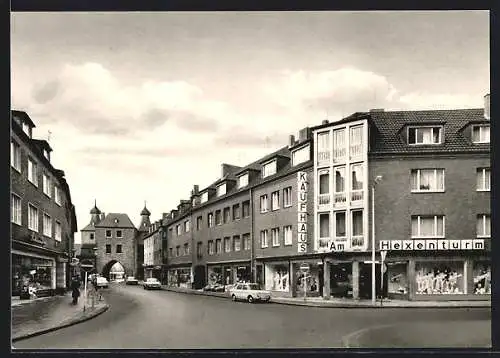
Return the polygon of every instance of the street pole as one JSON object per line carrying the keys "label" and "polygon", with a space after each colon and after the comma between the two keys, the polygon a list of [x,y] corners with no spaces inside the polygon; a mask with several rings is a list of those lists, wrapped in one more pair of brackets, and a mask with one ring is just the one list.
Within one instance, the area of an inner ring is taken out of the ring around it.
{"label": "street pole", "polygon": [[371,257],[372,265],[372,292],[371,296],[372,300],[372,304],[375,305],[376,301],[376,279],[375,252],[375,199],[374,201],[375,195],[375,181],[372,185],[372,195],[371,199],[372,213],[372,237],[371,241],[372,259]]}
{"label": "street pole", "polygon": [[86,308],[87,294],[87,272],[85,269],[85,275],[84,292],[84,297],[83,310],[85,313]]}
{"label": "street pole", "polygon": [[303,282],[303,286],[304,290],[303,288],[304,298],[303,296],[304,300],[305,302],[306,300],[306,291],[307,293],[306,284],[306,274],[308,273],[304,272]]}

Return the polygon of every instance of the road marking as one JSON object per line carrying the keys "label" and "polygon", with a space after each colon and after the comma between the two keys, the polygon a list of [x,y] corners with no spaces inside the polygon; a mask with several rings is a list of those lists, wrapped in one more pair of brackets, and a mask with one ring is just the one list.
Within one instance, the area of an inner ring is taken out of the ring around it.
{"label": "road marking", "polygon": [[362,329],[352,332],[346,335],[341,338],[341,343],[343,348],[351,348],[350,346],[350,342],[354,339],[368,332],[368,331],[386,328],[396,326],[400,323],[391,323],[393,324],[375,325],[377,326],[366,327]]}

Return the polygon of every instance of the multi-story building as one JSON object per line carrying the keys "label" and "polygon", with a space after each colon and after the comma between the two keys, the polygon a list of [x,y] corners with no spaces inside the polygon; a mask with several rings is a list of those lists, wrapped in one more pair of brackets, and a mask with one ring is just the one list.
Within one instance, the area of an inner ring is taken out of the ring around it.
{"label": "multi-story building", "polygon": [[144,279],[153,277],[158,279],[159,281],[164,282],[165,281],[163,267],[163,236],[162,221],[160,220],[150,225],[148,233],[143,240],[144,251],[143,255]]}
{"label": "multi-story building", "polygon": [[[484,298],[491,288],[490,244],[490,192],[489,101],[488,95],[485,109],[414,111],[391,111],[375,110],[365,113],[356,113],[338,122],[326,123],[314,128],[314,181],[318,188],[314,191],[315,219],[314,243],[316,251],[325,255],[325,295],[339,294],[357,298],[371,298],[372,280],[372,252],[376,250],[376,294],[409,299],[459,299]],[[386,255],[383,265],[382,253]]]}
{"label": "multi-story building", "polygon": [[274,295],[301,296],[372,298],[372,294],[409,299],[488,299],[491,291],[490,244],[490,208],[489,95],[484,109],[412,111],[377,111],[359,112],[335,122],[323,121],[321,125],[299,131],[299,141],[291,137],[289,145],[245,167],[223,164],[221,178],[202,190],[195,186],[190,202],[186,201],[168,215],[166,241],[169,284],[179,285],[182,272],[182,285],[199,288],[208,283],[231,284],[238,280],[252,280],[260,283]]}
{"label": "multi-story building", "polygon": [[151,224],[149,218],[151,214],[147,208],[146,203],[143,209],[140,214],[141,218],[137,231],[136,244],[136,249],[135,253],[136,257],[136,268],[135,277],[141,281],[144,277],[144,237],[148,235],[150,230]]}
{"label": "multi-story building", "polygon": [[97,207],[95,202],[94,207],[90,210],[91,220],[87,226],[80,230],[81,234],[80,253],[75,256],[79,259],[80,266],[79,264],[80,270],[81,271],[77,273],[82,277],[84,277],[84,271],[81,266],[82,264],[87,266],[91,265],[96,267],[96,251],[97,247],[95,234],[96,232],[95,225],[105,218],[105,213],[101,212]]}
{"label": "multi-story building", "polygon": [[39,294],[52,294],[55,290],[63,291],[69,286],[70,278],[69,258],[71,257],[77,224],[74,205],[71,200],[70,190],[63,171],[55,168],[51,163],[51,155],[52,149],[47,141],[34,139],[32,135],[35,125],[27,113],[15,110],[11,112],[11,227],[12,281],[12,295],[19,295],[23,286],[36,286]]}

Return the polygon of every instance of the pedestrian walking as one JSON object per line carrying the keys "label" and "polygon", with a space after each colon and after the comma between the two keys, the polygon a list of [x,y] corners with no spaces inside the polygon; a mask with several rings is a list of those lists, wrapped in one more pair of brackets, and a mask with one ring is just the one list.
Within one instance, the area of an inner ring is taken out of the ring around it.
{"label": "pedestrian walking", "polygon": [[72,295],[72,304],[75,305],[78,303],[78,299],[80,295],[80,290],[79,292],[80,284],[79,276],[75,275],[71,283]]}

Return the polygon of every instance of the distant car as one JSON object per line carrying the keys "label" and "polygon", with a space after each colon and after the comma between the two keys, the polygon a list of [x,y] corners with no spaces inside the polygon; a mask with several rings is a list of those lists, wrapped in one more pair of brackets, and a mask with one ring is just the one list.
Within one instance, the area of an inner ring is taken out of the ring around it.
{"label": "distant car", "polygon": [[214,292],[224,292],[225,290],[225,286],[217,283],[218,284],[210,284],[206,285],[203,289],[203,291]]}
{"label": "distant car", "polygon": [[107,288],[109,284],[108,280],[104,277],[98,276],[96,279],[96,286],[98,287]]}
{"label": "distant car", "polygon": [[269,291],[260,289],[259,284],[255,283],[239,283],[230,291],[231,297],[233,301],[240,300],[245,300],[251,303],[258,301],[265,302],[269,302],[271,298],[271,295]]}
{"label": "distant car", "polygon": [[135,277],[131,276],[130,276],[128,277],[127,277],[126,281],[126,285],[138,285],[139,283],[139,282]]}
{"label": "distant car", "polygon": [[143,288],[148,290],[151,289],[161,289],[161,284],[158,279],[154,278],[147,278],[145,282],[144,280],[143,287]]}

